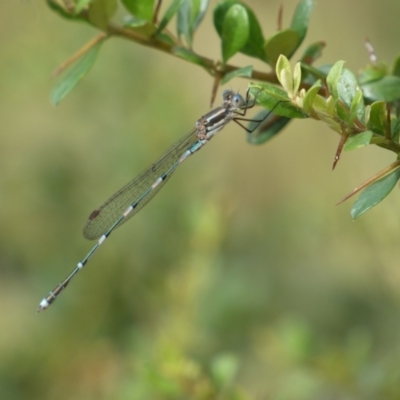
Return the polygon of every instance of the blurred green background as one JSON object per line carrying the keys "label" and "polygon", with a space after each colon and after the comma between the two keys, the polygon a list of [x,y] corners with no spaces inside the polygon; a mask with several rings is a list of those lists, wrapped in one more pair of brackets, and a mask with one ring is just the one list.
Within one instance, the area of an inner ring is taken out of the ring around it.
{"label": "blurred green background", "polygon": [[[107,41],[91,74],[57,107],[50,105],[50,73],[97,32],[86,25],[64,21],[38,0],[1,1],[0,6],[1,104],[0,185],[1,214],[0,245],[0,399],[264,399],[400,399],[400,301],[399,194],[397,189],[380,205],[355,222],[349,217],[352,200],[336,208],[335,204],[354,187],[394,160],[393,154],[375,147],[344,154],[333,174],[331,168],[339,137],[320,123],[296,120],[278,137],[262,147],[247,145],[244,132],[232,123],[207,146],[183,165],[153,202],[127,224],[117,230],[49,311],[36,315],[37,302],[66,275],[93,245],[82,238],[82,227],[89,213],[161,154],[173,142],[188,131],[208,109],[212,79],[201,69],[177,59],[121,39]],[[399,52],[399,0],[380,2],[369,0],[317,2],[304,46],[321,39],[328,43],[321,63],[331,63],[343,58],[354,72],[369,62],[363,41],[369,37],[380,59],[391,62]],[[195,38],[195,50],[208,57],[219,59],[219,41],[209,13]],[[280,1],[247,1],[259,17],[266,37],[274,33]],[[297,1],[284,1],[284,24],[288,26]],[[228,86],[245,92],[248,81],[237,79]],[[244,66],[254,62],[237,54],[231,63]],[[256,69],[266,69],[263,64],[255,62]]]}

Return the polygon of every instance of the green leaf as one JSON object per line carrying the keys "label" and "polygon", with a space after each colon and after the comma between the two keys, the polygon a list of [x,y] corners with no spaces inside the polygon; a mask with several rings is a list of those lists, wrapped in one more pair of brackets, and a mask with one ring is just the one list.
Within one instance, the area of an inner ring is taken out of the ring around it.
{"label": "green leaf", "polygon": [[300,62],[297,62],[294,68],[293,73],[293,95],[297,95],[300,87],[302,75],[301,72],[301,66]]}
{"label": "green leaf", "polygon": [[361,91],[358,86],[357,80],[354,75],[350,70],[343,68],[338,79],[337,79],[335,88],[337,95],[341,102],[342,103],[337,103],[336,110],[340,119],[351,125],[357,117],[361,121],[363,121],[365,109]]}
{"label": "green leaf", "polygon": [[87,7],[92,0],[78,0],[76,3],[74,12],[77,14],[78,14],[86,7]]}
{"label": "green leaf", "polygon": [[172,50],[174,54],[185,60],[198,65],[204,68],[208,71],[211,71],[211,66],[204,62],[203,58],[191,50],[188,49],[183,47],[174,47]]}
{"label": "green leaf", "polygon": [[122,3],[131,14],[138,19],[148,21],[152,21],[153,16],[154,0],[122,0]]}
{"label": "green leaf", "polygon": [[358,79],[359,84],[361,85],[374,81],[381,79],[387,75],[389,74],[389,72],[388,67],[386,63],[381,61],[376,63],[368,65],[363,69],[361,71],[359,74]]}
{"label": "green leaf", "polygon": [[303,75],[303,82],[306,83],[310,84],[314,84],[316,80],[325,80],[330,69],[331,69],[331,65],[323,65],[318,67],[314,67],[308,64],[302,63],[301,63]]}
{"label": "green leaf", "polygon": [[363,92],[364,96],[372,101],[382,100],[386,102],[393,102],[400,99],[400,77],[389,75],[391,76],[386,76],[381,79],[371,82],[362,85],[361,88]]}
{"label": "green leaf", "polygon": [[256,97],[258,103],[268,110],[274,109],[274,114],[291,118],[307,118],[308,116],[290,102],[285,91],[278,87],[271,84],[265,83],[250,83],[251,92],[252,96]]}
{"label": "green leaf", "polygon": [[311,64],[316,60],[322,56],[322,50],[326,47],[326,43],[321,41],[310,45],[305,50],[301,59],[301,62],[307,64]]}
{"label": "green leaf", "polygon": [[399,77],[400,77],[400,55],[398,55],[394,61],[392,69],[392,75]]}
{"label": "green leaf", "polygon": [[398,141],[399,141],[400,127],[400,118],[398,118],[393,121],[392,121],[391,125],[392,129],[391,135],[393,140]]}
{"label": "green leaf", "polygon": [[313,0],[301,0],[297,6],[293,17],[291,25],[291,29],[298,33],[298,43],[297,47],[299,47],[306,35],[308,27],[309,19],[310,16],[315,4]]}
{"label": "green leaf", "polygon": [[[271,103],[272,105],[271,109],[276,101],[281,101],[290,102],[286,92],[279,87],[269,83],[264,83],[259,82],[255,83],[251,83],[249,86],[251,95],[256,97],[257,95],[257,100],[259,100],[258,96],[262,94],[263,92],[276,99]],[[268,106],[265,107],[268,108]]]}
{"label": "green leaf", "polygon": [[106,30],[109,22],[115,13],[117,9],[117,0],[93,0],[90,6],[88,13],[88,18],[91,23],[95,26],[103,30]]}
{"label": "green leaf", "polygon": [[353,99],[356,94],[357,90],[359,89],[357,81],[353,73],[349,69],[343,68],[336,84],[338,92],[339,99],[350,109]]}
{"label": "green leaf", "polygon": [[249,65],[251,66],[248,66],[238,69],[226,74],[221,81],[222,86],[223,85],[230,81],[232,79],[236,77],[246,77],[250,78],[252,75],[253,70],[253,66]]}
{"label": "green leaf", "polygon": [[192,25],[192,30],[195,31],[198,27],[202,21],[207,11],[209,3],[209,0],[197,0],[196,3],[198,4],[197,11],[195,14]]}
{"label": "green leaf", "polygon": [[246,8],[239,4],[233,4],[226,13],[223,23],[222,36],[222,47],[223,61],[225,62],[241,49],[247,42],[249,35],[249,20]]}
{"label": "green leaf", "polygon": [[370,116],[368,124],[368,128],[374,132],[385,136],[386,131],[386,127],[387,123],[386,118],[387,111],[385,102],[379,101],[380,102],[375,102],[371,105]]}
{"label": "green leaf", "polygon": [[333,130],[341,134],[341,126],[336,120],[335,106],[333,98],[331,96],[327,99],[326,99],[318,94],[316,94],[313,101],[312,108],[313,114],[316,114],[318,118],[324,122]]}
{"label": "green leaf", "polygon": [[351,211],[351,215],[353,219],[355,219],[382,201],[392,190],[400,178],[400,168],[397,168],[389,174],[383,178],[375,182],[365,189],[354,204]]}
{"label": "green leaf", "polygon": [[373,135],[373,131],[366,131],[361,133],[353,135],[348,137],[344,145],[344,149],[345,151],[349,151],[362,147],[364,147],[370,144],[370,141]]}
{"label": "green leaf", "polygon": [[275,66],[278,59],[281,54],[286,56],[289,58],[293,53],[297,47],[297,45],[299,38],[298,34],[295,30],[287,29],[278,32],[269,38],[266,42],[264,48],[267,60],[269,64],[273,67]]}
{"label": "green leaf", "polygon": [[308,113],[312,110],[312,106],[316,95],[318,94],[322,84],[320,80],[317,80],[309,90],[307,91],[305,96],[303,100],[303,107],[304,111]]}
{"label": "green leaf", "polygon": [[258,58],[266,62],[264,47],[265,42],[260,25],[254,13],[250,8],[236,0],[226,0],[219,3],[214,10],[214,25],[220,37],[222,38],[223,29],[223,25],[226,14],[231,7],[237,3],[246,8],[249,22],[249,34],[247,42],[240,51],[241,52],[249,56]]}
{"label": "green leaf", "polygon": [[179,9],[177,17],[177,28],[178,36],[184,36],[186,41],[190,46],[192,45],[193,37],[194,32],[200,24],[205,15],[208,6],[209,0],[185,0],[181,7]]}
{"label": "green leaf", "polygon": [[284,55],[282,55],[277,59],[275,70],[276,68],[276,75],[279,81],[283,88],[288,94],[290,96],[291,96],[293,89],[293,79],[292,75],[291,68],[289,61]]}
{"label": "green leaf", "polygon": [[255,57],[263,61],[266,61],[266,57],[264,48],[265,42],[261,28],[257,18],[254,13],[249,7],[245,6],[246,8],[249,20],[249,35],[248,40],[244,47],[239,51],[251,57]]}
{"label": "green leaf", "polygon": [[192,0],[185,0],[180,8],[179,8],[177,16],[177,33],[179,37],[184,36],[186,41],[191,48],[192,42],[191,20],[192,6]]}
{"label": "green leaf", "polygon": [[350,108],[350,113],[349,124],[353,124],[356,119],[357,119],[362,123],[364,123],[365,117],[365,106],[363,97],[362,92],[358,87],[357,90],[352,100]]}
{"label": "green leaf", "polygon": [[340,78],[342,72],[343,66],[345,62],[343,61],[338,61],[333,65],[328,74],[326,79],[328,87],[329,92],[332,96],[336,102],[339,98],[337,84]]}
{"label": "green leaf", "polygon": [[327,99],[326,99],[317,93],[312,97],[314,97],[312,105],[313,110],[319,113],[323,113],[332,117],[333,116],[332,114],[328,112],[327,101]]}
{"label": "green leaf", "polygon": [[[247,140],[250,144],[254,145],[258,145],[262,144],[276,136],[291,120],[291,118],[284,117],[278,116],[273,112],[271,113],[268,109],[264,109],[255,116],[253,120],[263,120],[259,127],[252,132],[248,133]],[[248,126],[249,131],[254,129],[254,127],[260,122],[251,122]]]}
{"label": "green leaf", "polygon": [[231,6],[238,3],[234,0],[226,0],[219,3],[218,3],[214,10],[213,17],[213,22],[219,36],[222,37],[223,26],[223,22],[225,18],[225,16],[227,12]]}
{"label": "green leaf", "polygon": [[370,117],[371,109],[371,105],[366,105],[365,108],[365,112],[364,119],[365,120],[361,121],[364,125],[368,125]]}
{"label": "green leaf", "polygon": [[167,10],[158,27],[156,34],[157,35],[164,29],[182,5],[185,0],[174,0]]}
{"label": "green leaf", "polygon": [[63,7],[56,3],[50,0],[46,0],[47,4],[51,10],[52,10],[58,14],[62,17],[66,19],[72,20],[79,21],[87,22],[87,20],[82,17],[78,15],[72,14],[66,11]]}
{"label": "green leaf", "polygon": [[90,70],[94,64],[101,46],[102,42],[99,42],[84,55],[71,67],[54,88],[51,94],[51,100],[54,105],[59,104],[61,100],[65,97]]}

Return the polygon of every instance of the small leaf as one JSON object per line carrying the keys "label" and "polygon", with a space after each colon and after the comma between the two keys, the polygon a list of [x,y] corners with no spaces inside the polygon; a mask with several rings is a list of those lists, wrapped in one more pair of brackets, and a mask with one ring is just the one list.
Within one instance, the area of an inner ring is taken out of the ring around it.
{"label": "small leaf", "polygon": [[326,47],[326,43],[321,41],[310,45],[305,50],[301,59],[301,62],[309,65],[322,56],[322,50]]}
{"label": "small leaf", "polygon": [[[354,75],[350,70],[343,68],[341,71],[339,78],[336,82],[337,95],[341,102],[336,102],[336,110],[338,117],[349,125],[352,125],[357,116],[362,121],[364,117],[364,105],[361,90],[359,89],[357,81]],[[354,104],[354,99],[357,94],[357,97]]]}
{"label": "small leaf", "polygon": [[308,116],[301,111],[301,110],[291,103],[287,96],[286,92],[280,88],[271,84],[265,83],[259,83],[255,84],[250,84],[251,92],[252,96],[256,97],[258,103],[268,110],[274,109],[274,114],[291,118],[307,118]]}
{"label": "small leaf", "polygon": [[213,22],[219,36],[222,37],[223,26],[223,22],[226,14],[229,9],[233,4],[238,3],[233,0],[226,0],[219,3],[218,3],[214,10],[213,17]]}
{"label": "small leaf", "polygon": [[314,101],[316,95],[318,94],[322,84],[320,80],[317,80],[313,85],[307,92],[304,98],[303,103],[303,108],[305,112],[309,113],[312,109],[312,105]]}
{"label": "small leaf", "polygon": [[152,21],[153,16],[154,0],[122,0],[122,3],[131,14],[138,19],[148,21]]}
{"label": "small leaf", "polygon": [[326,100],[326,109],[329,115],[330,114],[331,116],[335,116],[335,102],[332,96],[329,96]]}
{"label": "small leaf", "polygon": [[185,0],[181,7],[179,9],[177,16],[177,28],[178,36],[184,36],[187,43],[190,47],[192,46],[193,34],[200,24],[204,17],[208,7],[209,0]]}
{"label": "small leaf", "polygon": [[397,168],[389,174],[383,178],[373,183],[364,190],[354,204],[351,211],[351,215],[353,219],[355,219],[382,201],[392,190],[400,178],[400,168]]}
{"label": "small leaf", "polygon": [[46,0],[47,4],[49,7],[51,9],[62,17],[66,19],[78,21],[82,21],[86,22],[88,21],[79,15],[77,15],[67,12],[63,7],[51,0]]}
{"label": "small leaf", "polygon": [[338,61],[333,65],[328,74],[326,79],[330,95],[334,98],[335,101],[339,99],[337,84],[340,78],[342,72],[343,66],[345,62],[343,61]]}
{"label": "small leaf", "polygon": [[301,65],[299,61],[298,63],[296,63],[293,73],[293,94],[295,95],[298,93],[301,82]]}
{"label": "small leaf", "polygon": [[239,4],[234,4],[229,9],[225,16],[223,23],[222,36],[222,45],[223,61],[225,62],[241,49],[247,42],[249,35],[249,21],[246,8]]}
{"label": "small leaf", "polygon": [[198,27],[202,21],[207,11],[209,3],[209,0],[198,0],[197,3],[198,3],[198,7],[197,12],[194,17],[192,25],[192,30],[195,31]]}
{"label": "small leaf", "polygon": [[312,105],[313,114],[316,114],[318,118],[324,122],[333,130],[341,134],[341,128],[340,124],[336,120],[334,106],[334,101],[331,96],[327,99],[326,99],[318,94],[316,94]]}
{"label": "small leaf", "polygon": [[344,150],[346,151],[350,151],[361,147],[364,147],[370,144],[370,141],[373,135],[373,131],[366,131],[361,133],[353,135],[348,137],[346,142],[344,146]]}
{"label": "small leaf", "polygon": [[[251,144],[258,145],[262,144],[276,136],[291,120],[291,118],[284,117],[276,115],[273,111],[272,114],[268,109],[264,109],[254,117],[254,120],[263,120],[259,127],[252,132],[247,134],[247,141]],[[260,122],[252,122],[248,125],[248,129],[251,130]]]}
{"label": "small leaf", "polygon": [[103,30],[106,30],[109,22],[115,13],[117,9],[117,0],[93,0],[89,9],[88,16],[89,21],[95,26]]}
{"label": "small leaf", "polygon": [[327,99],[326,99],[317,93],[312,97],[314,97],[312,105],[312,107],[315,111],[324,113],[327,115],[331,116],[330,112],[329,114],[328,112],[327,103]]}
{"label": "small leaf", "polygon": [[394,61],[392,69],[392,75],[399,77],[400,77],[400,55],[398,55]]}
{"label": "small leaf", "polygon": [[387,75],[389,74],[388,65],[384,62],[377,62],[379,63],[371,64],[367,65],[359,74],[358,79],[359,84],[361,85],[381,79]]}
{"label": "small leaf", "polygon": [[370,105],[366,105],[365,107],[365,111],[364,120],[360,122],[364,123],[362,124],[364,125],[368,125],[370,117],[371,110],[371,106]]}
{"label": "small leaf", "polygon": [[279,81],[284,89],[288,94],[290,98],[293,90],[293,80],[292,76],[291,67],[288,59],[283,55],[281,55],[278,59],[276,63],[276,74]]}
{"label": "small leaf", "polygon": [[[302,63],[301,63],[304,79],[303,78],[303,83],[314,84],[316,80],[325,80],[330,69],[331,69],[331,65],[323,65],[318,67],[314,67],[308,64]],[[304,74],[307,73],[306,75]]]}
{"label": "small leaf", "polygon": [[363,92],[364,96],[372,101],[382,100],[386,102],[393,102],[400,99],[400,77],[394,76],[386,76],[381,79],[371,82],[362,85],[361,88]]}
{"label": "small leaf", "polygon": [[156,32],[157,36],[167,25],[182,5],[185,0],[173,0],[172,4],[170,5],[160,23]]}
{"label": "small leaf", "polygon": [[350,109],[350,113],[349,124],[353,124],[356,119],[357,119],[362,123],[364,122],[365,118],[365,106],[363,97],[362,92],[358,87],[357,90],[355,94],[351,103]]}
{"label": "small leaf", "polygon": [[180,8],[179,8],[177,16],[177,33],[179,37],[183,35],[185,39],[191,48],[192,43],[191,19],[192,5],[192,0],[185,0]]}
{"label": "small leaf", "polygon": [[400,128],[400,118],[398,118],[394,120],[391,125],[392,129],[391,135],[393,140],[397,141],[399,140]]}
{"label": "small leaf", "polygon": [[356,79],[354,75],[350,70],[343,68],[339,77],[337,81],[336,85],[338,92],[339,99],[346,105],[349,110],[353,99],[358,89],[358,84]]}
{"label": "small leaf", "polygon": [[245,45],[239,51],[249,56],[258,58],[266,62],[266,58],[264,50],[264,46],[265,42],[260,25],[253,11],[247,6],[235,0],[227,0],[219,3],[214,10],[214,18],[213,16],[214,25],[220,37],[222,38],[223,25],[226,14],[231,7],[236,4],[239,4],[246,9],[249,22],[249,30],[248,39]]}
{"label": "small leaf", "polygon": [[309,19],[310,16],[315,4],[313,0],[301,0],[297,6],[293,17],[291,25],[291,29],[298,33],[298,43],[297,47],[299,47],[306,35],[308,27]]}
{"label": "small leaf", "polygon": [[385,102],[381,101],[372,103],[371,108],[370,115],[368,124],[368,128],[374,132],[385,136],[386,130],[386,124],[387,126],[386,115],[387,111]]}
{"label": "small leaf", "polygon": [[293,98],[293,78],[291,74],[291,70],[289,69],[282,69],[280,73],[279,80],[283,88],[287,91],[289,98]]}
{"label": "small leaf", "polygon": [[232,79],[236,77],[246,77],[250,78],[252,75],[253,70],[253,66],[249,65],[251,66],[248,66],[238,69],[226,74],[221,81],[222,86],[223,85],[230,81]]}
{"label": "small leaf", "polygon": [[269,83],[264,83],[259,82],[255,83],[252,83],[249,85],[251,94],[256,97],[257,95],[257,100],[259,100],[258,94],[262,94],[263,92],[271,96],[277,100],[288,102],[290,102],[286,92],[279,87],[271,84]]}
{"label": "small leaf", "polygon": [[248,40],[244,47],[240,51],[245,54],[251,57],[255,57],[263,61],[266,61],[266,57],[264,48],[265,44],[265,40],[263,36],[262,30],[258,21],[254,13],[249,7],[245,6],[246,8],[249,20],[249,35]]}
{"label": "small leaf", "polygon": [[51,100],[54,105],[57,105],[77,84],[90,70],[94,64],[101,46],[102,42],[100,42],[89,50],[85,55],[80,58],[76,63],[62,78],[54,88],[51,94]]}
{"label": "small leaf", "polygon": [[275,69],[276,69],[276,73],[278,78],[283,70],[288,70],[291,75],[291,68],[290,63],[286,56],[282,55],[282,56],[278,58]]}
{"label": "small leaf", "polygon": [[287,29],[278,32],[268,39],[267,40],[264,47],[265,53],[269,64],[273,67],[276,63],[280,55],[284,55],[289,58],[297,47],[298,40],[299,40],[298,34],[295,30]]}
{"label": "small leaf", "polygon": [[93,0],[78,0],[76,3],[74,12],[77,14],[79,14],[84,8],[88,6],[88,4]]}

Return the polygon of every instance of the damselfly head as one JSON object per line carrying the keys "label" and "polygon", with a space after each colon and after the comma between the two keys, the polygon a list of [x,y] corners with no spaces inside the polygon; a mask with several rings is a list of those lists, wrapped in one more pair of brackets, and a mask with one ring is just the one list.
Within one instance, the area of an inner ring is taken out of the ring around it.
{"label": "damselfly head", "polygon": [[245,101],[243,97],[239,94],[237,93],[235,94],[234,94],[231,100],[232,105],[236,108],[243,108],[241,107],[245,106]]}
{"label": "damselfly head", "polygon": [[246,105],[244,104],[246,103],[244,99],[239,93],[235,93],[231,90],[224,90],[222,94],[224,104],[230,104],[235,108],[241,108]]}

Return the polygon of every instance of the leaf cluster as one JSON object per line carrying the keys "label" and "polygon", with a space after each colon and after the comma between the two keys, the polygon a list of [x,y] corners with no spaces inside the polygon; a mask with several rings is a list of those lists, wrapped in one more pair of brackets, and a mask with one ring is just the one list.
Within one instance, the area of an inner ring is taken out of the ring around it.
{"label": "leaf cluster", "polygon": [[[314,7],[314,0],[300,0],[295,10],[289,28],[283,28],[281,22],[282,8],[278,18],[278,31],[269,37],[265,37],[258,16],[246,4],[237,0],[223,0],[216,5],[213,11],[213,20],[216,31],[220,39],[221,60],[213,60],[197,53],[194,49],[195,35],[208,10],[210,0],[173,0],[160,16],[161,0],[46,0],[50,8],[64,18],[89,24],[102,31],[57,69],[55,76],[69,68],[56,85],[51,96],[54,104],[58,104],[90,70],[96,61],[102,44],[111,37],[123,37],[139,44],[157,49],[203,68],[214,78],[211,100],[212,104],[219,86],[236,77],[250,78],[257,81],[250,84],[251,92],[264,109],[256,118],[264,120],[257,130],[248,135],[249,143],[258,145],[267,141],[280,132],[294,118],[310,118],[322,122],[340,135],[333,166],[339,161],[342,150],[349,151],[373,144],[396,153],[396,161],[353,190],[344,200],[358,192],[363,191],[353,207],[351,217],[356,218],[384,199],[393,188],[400,177],[400,122],[399,116],[400,86],[400,55],[390,69],[385,63],[377,61],[369,44],[371,62],[357,74],[344,67],[344,61],[338,61],[331,65],[313,66],[321,55],[326,43],[319,41],[308,45],[292,71],[289,61],[303,42],[307,32],[310,16]],[[227,63],[237,52],[265,63],[266,71],[256,71],[252,65],[236,66]],[[173,18],[176,23],[175,34],[170,28]]]}
{"label": "leaf cluster", "polygon": [[[288,60],[285,56],[280,56],[276,65],[276,75],[283,89],[277,90],[276,86],[266,83],[256,83],[251,85],[254,95],[261,90],[264,96],[260,96],[259,102],[267,109],[274,103],[283,101],[284,109],[275,108],[274,113],[288,118],[301,118],[308,117],[323,122],[331,129],[340,134],[340,138],[333,165],[334,168],[340,157],[342,150],[349,151],[374,144],[396,153],[397,157],[396,161],[377,173],[345,197],[342,201],[363,190],[360,196],[353,206],[351,213],[354,219],[364,213],[384,199],[390,192],[400,178],[400,162],[399,158],[400,150],[399,136],[400,126],[400,120],[398,116],[398,105],[396,101],[400,100],[400,90],[396,97],[395,93],[387,89],[387,79],[396,83],[400,79],[394,75],[382,75],[376,79],[365,79],[368,70],[375,71],[369,66],[360,73],[365,80],[358,78],[349,70],[344,67],[344,61],[339,61],[329,67],[327,72],[323,79],[317,78],[322,72],[315,73],[310,65],[305,68],[303,62],[298,62],[293,71]],[[314,83],[308,90],[300,88],[305,79],[309,80],[314,79]],[[392,70],[396,72],[397,60]],[[267,134],[263,132],[260,136]]]}

